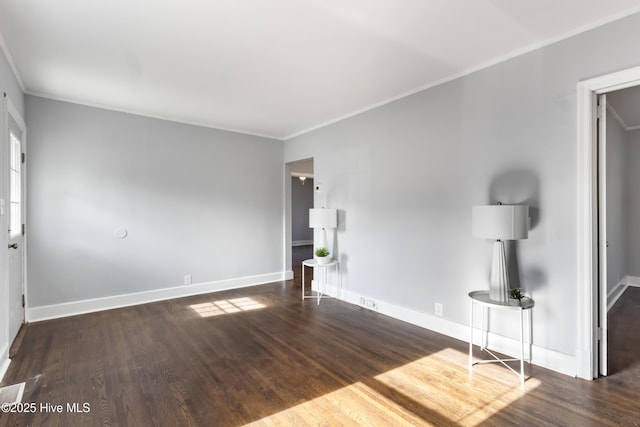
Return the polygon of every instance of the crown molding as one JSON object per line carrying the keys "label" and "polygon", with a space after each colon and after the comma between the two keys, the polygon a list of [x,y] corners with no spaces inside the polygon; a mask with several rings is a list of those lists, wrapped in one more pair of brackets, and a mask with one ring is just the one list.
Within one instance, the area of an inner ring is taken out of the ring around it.
{"label": "crown molding", "polygon": [[71,98],[53,95],[32,91],[26,91],[25,94],[42,98],[84,106],[145,117],[160,120],[217,130],[227,132],[258,137],[268,139],[277,142],[283,142],[282,138],[276,136],[252,132],[231,128],[222,127],[202,122],[185,120],[174,116],[149,113],[137,110],[110,106],[105,104],[95,103],[82,101]]}
{"label": "crown molding", "polygon": [[284,142],[302,135],[328,126],[363,113],[432,88],[496,65],[522,55],[539,49],[607,24],[624,18],[634,14],[640,12],[640,6],[636,6],[625,11],[577,28],[568,32],[541,42],[531,44],[522,48],[518,49],[462,71],[408,91],[396,96],[378,102],[357,110],[326,121],[318,125],[302,130],[293,133],[283,138]]}

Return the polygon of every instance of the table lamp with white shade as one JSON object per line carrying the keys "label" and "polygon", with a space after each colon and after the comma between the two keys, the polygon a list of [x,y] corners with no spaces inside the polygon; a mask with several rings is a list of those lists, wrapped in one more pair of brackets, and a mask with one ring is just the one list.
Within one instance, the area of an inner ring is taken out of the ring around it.
{"label": "table lamp with white shade", "polygon": [[321,242],[322,247],[327,247],[326,228],[337,228],[337,209],[315,208],[309,209],[309,228],[318,228],[322,229]]}
{"label": "table lamp with white shade", "polygon": [[492,266],[490,280],[490,298],[495,301],[508,302],[509,282],[505,251],[504,240],[519,240],[528,238],[529,220],[529,207],[524,205],[503,205],[499,202],[497,205],[483,206],[472,206],[472,233],[474,237],[494,240]]}

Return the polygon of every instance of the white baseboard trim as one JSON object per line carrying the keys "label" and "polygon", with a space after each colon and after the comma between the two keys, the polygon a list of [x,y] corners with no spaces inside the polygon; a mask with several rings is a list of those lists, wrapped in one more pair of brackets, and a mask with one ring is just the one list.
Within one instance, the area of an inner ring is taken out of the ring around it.
{"label": "white baseboard trim", "polygon": [[9,351],[10,345],[5,345],[5,346],[0,354],[0,383],[3,379],[6,373],[10,364],[9,353]]}
{"label": "white baseboard trim", "polygon": [[608,293],[607,298],[607,311],[611,310],[611,309],[619,299],[620,297],[628,287],[625,277]]}
{"label": "white baseboard trim", "polygon": [[314,241],[312,240],[300,240],[298,241],[292,241],[292,246],[300,246],[313,245]]}
{"label": "white baseboard trim", "polygon": [[[366,301],[369,297],[354,293],[348,290],[342,289],[339,295],[339,299],[380,313],[468,343],[470,335],[469,325],[464,325],[436,316],[376,299],[377,311],[360,303],[361,299]],[[566,354],[539,346],[531,345],[531,363],[573,377],[577,375],[576,367],[577,363],[574,355]],[[488,333],[488,344],[490,348],[511,357],[519,358],[520,353],[520,340],[491,333]],[[327,285],[327,293],[332,296],[338,295],[336,285]],[[474,344],[480,345],[481,335],[478,328],[474,333]],[[528,360],[528,346],[525,345],[525,360]]]}
{"label": "white baseboard trim", "polygon": [[289,271],[285,271],[284,276],[284,280],[293,280],[294,278],[294,274],[293,270],[287,270]]}
{"label": "white baseboard trim", "polygon": [[34,322],[106,310],[164,300],[208,293],[265,284],[284,280],[289,272],[274,273],[188,285],[179,286],[148,291],[91,299],[37,307],[29,307],[26,311],[26,318],[28,322]]}
{"label": "white baseboard trim", "polygon": [[[535,345],[531,345],[531,352],[530,359],[532,364],[564,374],[572,377],[576,377],[578,373],[576,367],[577,361],[576,356],[560,352]],[[499,352],[515,358],[519,357],[520,351],[520,340],[489,333],[488,339],[489,347]],[[529,360],[528,347],[525,343],[525,361]],[[476,338],[474,333],[474,343],[480,345],[480,337]]]}
{"label": "white baseboard trim", "polygon": [[[597,377],[593,375],[594,369],[592,365],[594,360],[593,352],[588,349],[582,349],[578,348],[576,351],[576,370],[578,373],[577,377],[587,380],[592,380]],[[597,369],[594,370],[597,372]]]}
{"label": "white baseboard trim", "polygon": [[607,311],[611,310],[611,309],[616,303],[628,287],[640,287],[640,277],[634,276],[626,276],[607,294]]}
{"label": "white baseboard trim", "polygon": [[640,277],[634,276],[625,276],[625,279],[624,279],[627,286],[640,287]]}

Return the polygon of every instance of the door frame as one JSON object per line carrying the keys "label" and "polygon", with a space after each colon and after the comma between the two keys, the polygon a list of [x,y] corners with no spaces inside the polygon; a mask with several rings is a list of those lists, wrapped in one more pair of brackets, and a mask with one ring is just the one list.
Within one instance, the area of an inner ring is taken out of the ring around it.
{"label": "door frame", "polygon": [[[285,162],[284,167],[284,181],[285,195],[284,199],[285,203],[284,209],[285,213],[284,218],[284,259],[285,263],[284,267],[285,275],[285,280],[289,280],[294,279],[292,264],[292,219],[293,215],[292,208],[292,192],[291,185],[293,173],[293,164],[304,161],[310,160],[315,163],[314,156]],[[314,190],[314,207],[315,205],[315,192]]]}
{"label": "door frame", "polygon": [[598,236],[597,240],[598,250],[598,263],[597,310],[598,315],[596,319],[598,346],[598,375],[607,376],[608,358],[608,321],[607,317],[608,271],[608,254],[607,249],[608,245],[607,224],[607,138],[607,93],[597,95],[597,167],[597,212]]}
{"label": "door frame", "polygon": [[[9,203],[10,197],[9,187],[10,183],[9,174],[9,147],[10,141],[9,132],[10,128],[9,118],[13,119],[20,129],[22,133],[21,145],[23,154],[27,152],[27,131],[26,124],[20,113],[6,93],[4,93],[3,109],[4,111],[3,147],[4,159],[4,184],[3,193],[1,197],[4,201],[4,213],[2,222],[4,230],[8,230],[9,224]],[[27,233],[23,234],[22,255],[22,294],[24,297],[23,315],[22,324],[26,323],[28,302],[27,297]],[[10,283],[9,258],[9,251],[7,246],[8,240],[8,232],[4,232],[2,240],[3,261],[6,267],[4,276],[5,290],[8,296]],[[27,210],[27,162],[22,164],[21,176],[22,178],[22,214],[24,223],[26,224]],[[7,336],[11,342],[7,343],[11,345],[15,337],[11,337],[10,332],[10,322],[7,320]]]}
{"label": "door frame", "polygon": [[597,96],[612,91],[640,85],[640,66],[577,82],[577,88],[577,240],[577,305],[578,309],[576,358],[577,362],[577,376],[586,379],[597,378],[599,374],[598,341],[598,315],[606,315],[606,304],[603,304],[605,312],[598,305],[599,279],[598,259],[598,174],[597,170],[598,154],[596,122],[597,112]]}

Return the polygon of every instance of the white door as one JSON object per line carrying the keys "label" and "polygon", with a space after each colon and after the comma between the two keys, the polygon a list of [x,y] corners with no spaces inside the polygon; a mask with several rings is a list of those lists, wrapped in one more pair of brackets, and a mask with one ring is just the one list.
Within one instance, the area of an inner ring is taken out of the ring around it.
{"label": "white door", "polygon": [[600,375],[606,376],[608,360],[607,353],[607,259],[607,249],[608,245],[607,238],[606,185],[606,103],[606,94],[598,95],[598,210],[598,245],[599,261],[598,294],[599,348],[599,371]]}
{"label": "white door", "polygon": [[8,216],[8,273],[9,313],[9,342],[13,342],[21,326],[24,322],[24,302],[23,298],[24,288],[24,222],[25,214],[24,210],[25,176],[24,172],[25,126],[23,121],[9,102],[7,108],[8,113],[5,117],[8,124],[7,150],[8,186],[6,209]]}

